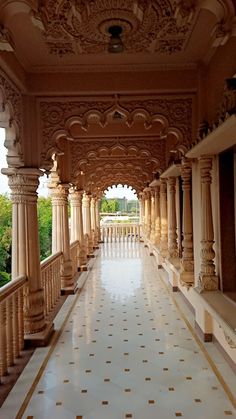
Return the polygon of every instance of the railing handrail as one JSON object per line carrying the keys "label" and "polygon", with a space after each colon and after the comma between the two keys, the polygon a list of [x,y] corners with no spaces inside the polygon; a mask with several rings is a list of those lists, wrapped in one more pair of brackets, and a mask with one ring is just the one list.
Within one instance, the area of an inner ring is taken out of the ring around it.
{"label": "railing handrail", "polygon": [[49,265],[49,264],[53,262],[63,254],[62,251],[58,251],[58,252],[53,254],[49,256],[40,263],[41,269],[43,269]]}
{"label": "railing handrail", "polygon": [[0,302],[7,298],[21,288],[27,281],[27,276],[25,275],[20,275],[20,276],[12,280],[11,281],[0,288]]}
{"label": "railing handrail", "polygon": [[123,226],[128,226],[126,227],[133,226],[139,226],[142,224],[138,223],[106,223],[108,224],[103,224],[100,226],[101,228],[105,227],[109,227],[118,226],[116,227]]}
{"label": "railing handrail", "polygon": [[70,244],[70,249],[72,249],[72,248],[77,246],[79,244],[79,240],[76,240],[71,243]]}

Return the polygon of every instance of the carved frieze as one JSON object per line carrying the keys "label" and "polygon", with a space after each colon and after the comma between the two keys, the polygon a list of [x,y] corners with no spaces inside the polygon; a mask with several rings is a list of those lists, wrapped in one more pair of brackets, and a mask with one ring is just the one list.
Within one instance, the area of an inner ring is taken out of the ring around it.
{"label": "carved frieze", "polygon": [[128,0],[102,0],[92,1],[45,0],[39,2],[39,8],[37,13],[35,12],[34,20],[39,21],[44,38],[51,54],[68,55],[77,53],[84,54],[107,53],[107,48],[110,36],[108,30],[112,25],[118,25],[122,27],[122,39],[127,53],[141,52],[157,52],[172,54],[183,50],[191,34],[194,21],[192,14],[196,17],[195,9],[191,9],[191,19],[188,19],[189,15],[188,10],[181,10],[176,15],[177,4],[172,0],[152,0],[148,2],[141,0],[136,1]]}

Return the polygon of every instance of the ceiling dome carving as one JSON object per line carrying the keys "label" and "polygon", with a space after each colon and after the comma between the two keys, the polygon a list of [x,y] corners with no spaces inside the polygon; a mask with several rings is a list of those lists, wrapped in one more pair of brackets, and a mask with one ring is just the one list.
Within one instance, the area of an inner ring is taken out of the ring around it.
{"label": "ceiling dome carving", "polygon": [[39,8],[39,12],[35,14],[34,18],[41,21],[41,27],[49,49],[51,54],[82,54],[107,53],[107,48],[110,37],[108,30],[110,26],[119,25],[122,29],[122,39],[127,53],[148,52],[157,52],[171,54],[183,50],[193,28],[194,17],[196,10],[191,7],[187,14],[192,19],[176,19],[176,2],[172,0],[156,0],[148,1],[140,0],[136,1],[130,0],[99,0],[95,1],[91,0],[86,1],[80,0],[42,0]]}

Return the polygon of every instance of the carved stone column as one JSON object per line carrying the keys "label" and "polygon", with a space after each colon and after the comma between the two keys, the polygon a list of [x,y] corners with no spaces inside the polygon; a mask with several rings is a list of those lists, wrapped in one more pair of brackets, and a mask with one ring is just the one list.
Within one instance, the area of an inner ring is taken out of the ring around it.
{"label": "carved stone column", "polygon": [[176,209],[176,179],[175,177],[171,177],[167,179],[169,191],[169,200],[168,211],[169,209],[168,220],[169,233],[168,242],[168,249],[169,257],[174,259],[178,257],[178,252],[177,235],[176,228],[177,230]]}
{"label": "carved stone column", "polygon": [[213,249],[214,239],[213,220],[212,213],[211,190],[211,180],[212,158],[207,156],[199,158],[201,177],[201,247],[201,269],[199,277],[199,291],[211,291],[218,290],[218,277],[216,276],[215,267],[214,261],[215,253]]}
{"label": "carved stone column", "polygon": [[151,199],[150,188],[146,188],[145,193],[145,232],[146,238],[150,239],[151,229]]}
{"label": "carved stone column", "polygon": [[182,186],[183,194],[183,225],[182,229],[183,237],[182,245],[183,249],[182,251],[181,268],[181,283],[188,285],[194,282],[194,278],[193,274],[194,272],[193,249],[193,235],[192,218],[191,195],[191,185],[192,165],[189,160],[184,159],[182,162],[181,169]]}
{"label": "carved stone column", "polygon": [[96,202],[96,209],[95,207],[96,215],[96,225],[97,231],[98,241],[99,243],[101,239],[100,222],[100,199],[97,199]]}
{"label": "carved stone column", "polygon": [[159,245],[160,243],[161,226],[160,221],[160,186],[156,186],[155,189],[155,212],[156,216],[155,229],[155,236],[154,241],[155,245]]}
{"label": "carved stone column", "polygon": [[151,222],[150,235],[150,239],[152,243],[154,243],[155,237],[155,225],[156,221],[155,204],[155,189],[153,188],[152,187],[150,192],[151,208]]}
{"label": "carved stone column", "polygon": [[148,209],[148,200],[146,192],[144,192],[143,197],[144,201],[144,205],[143,222],[143,228],[144,236],[148,235],[147,234],[147,221],[148,215],[147,217]]}
{"label": "carved stone column", "polygon": [[161,255],[165,258],[168,254],[168,232],[167,211],[167,188],[165,179],[161,179],[160,188],[160,207],[161,227],[161,236],[160,245]]}
{"label": "carved stone column", "polygon": [[69,186],[66,184],[60,184],[54,187],[50,187],[51,191],[52,209],[52,253],[56,253],[60,251],[63,253],[63,262],[61,268],[61,288],[64,289],[69,288],[73,289],[74,285],[72,275],[72,262],[70,258],[70,247],[69,234],[68,211],[68,194]]}
{"label": "carved stone column", "polygon": [[90,204],[91,198],[89,194],[84,193],[83,195],[82,204],[83,218],[84,234],[88,236],[88,255],[91,255],[93,252],[93,243],[92,239],[91,222],[91,215]]}
{"label": "carved stone column", "polygon": [[12,210],[12,277],[13,279],[20,275],[26,275],[28,279],[24,294],[24,331],[26,339],[31,341],[36,340],[42,345],[46,342],[52,331],[52,323],[45,320],[44,309],[44,300],[41,279],[40,258],[38,228],[37,205],[37,190],[39,182],[39,176],[43,175],[39,169],[31,168],[9,169],[11,168],[1,171],[8,176],[9,184],[11,191],[11,196],[13,205]]}
{"label": "carved stone column", "polygon": [[75,188],[71,188],[69,192],[70,192],[71,212],[71,242],[78,240],[80,244],[79,249],[78,260],[79,270],[84,270],[87,262],[87,253],[85,247],[83,230],[82,207],[82,199],[83,191],[79,190],[79,191]]}
{"label": "carved stone column", "polygon": [[98,247],[97,227],[96,224],[96,199],[95,197],[91,197],[90,205],[91,215],[91,228],[93,239],[93,247],[96,248]]}
{"label": "carved stone column", "polygon": [[81,204],[80,199],[81,197],[79,193],[76,189],[77,188],[70,188],[69,193],[69,198],[71,206],[71,222],[70,235],[70,239],[71,243],[78,240],[79,241],[81,237],[79,229],[79,208]]}
{"label": "carved stone column", "polygon": [[143,243],[143,237],[145,233],[144,234],[145,224],[144,226],[145,220],[145,195],[142,191],[139,195],[139,222],[141,231],[140,234],[141,234],[140,239]]}

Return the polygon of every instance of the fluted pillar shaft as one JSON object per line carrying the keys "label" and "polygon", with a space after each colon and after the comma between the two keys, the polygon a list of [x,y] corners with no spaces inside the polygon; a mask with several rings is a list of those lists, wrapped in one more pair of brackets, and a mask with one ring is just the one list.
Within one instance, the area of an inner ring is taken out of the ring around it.
{"label": "fluted pillar shaft", "polygon": [[61,287],[65,288],[73,286],[72,269],[72,262],[70,256],[69,224],[68,221],[68,194],[69,186],[66,184],[59,184],[58,186],[51,188],[52,212],[52,253],[63,252],[63,262],[61,268]]}
{"label": "fluted pillar shaft", "polygon": [[142,191],[139,195],[139,223],[141,227],[141,236],[142,238],[145,233],[145,196],[143,192]]}
{"label": "fluted pillar shaft", "polygon": [[84,234],[88,236],[88,253],[91,254],[92,254],[93,250],[93,244],[91,226],[91,211],[90,206],[91,198],[89,194],[84,193],[83,195],[82,202],[83,223],[84,230]]}
{"label": "fluted pillar shaft", "polygon": [[79,240],[80,240],[79,221],[79,206],[81,205],[80,198],[81,198],[79,192],[74,188],[70,188],[69,193],[69,198],[71,206],[71,228],[70,241],[73,242]]}
{"label": "fluted pillar shaft", "polygon": [[193,282],[194,263],[193,258],[193,234],[192,217],[191,194],[191,185],[192,167],[192,163],[187,160],[182,160],[181,171],[182,184],[183,196],[183,221],[182,232],[183,236],[182,247],[182,253],[181,266],[182,274],[181,276],[182,282],[188,284]]}
{"label": "fluted pillar shaft", "polygon": [[145,192],[145,234],[147,238],[150,238],[151,230],[151,199],[150,188],[146,191]]}
{"label": "fluted pillar shaft", "polygon": [[83,222],[84,232],[84,234],[88,234],[90,237],[91,233],[91,218],[90,203],[91,199],[89,195],[85,193],[83,194],[82,203]]}
{"label": "fluted pillar shaft", "polygon": [[90,211],[91,209],[91,227],[93,239],[93,246],[96,247],[98,246],[98,237],[96,221],[96,199],[97,198],[93,197],[91,199]]}
{"label": "fluted pillar shaft", "polygon": [[39,182],[39,176],[43,175],[40,170],[33,168],[22,168],[18,169],[5,169],[3,173],[8,175],[10,190],[11,188],[12,208],[12,277],[13,279],[20,275],[26,275],[28,279],[24,296],[24,333],[28,335],[43,331],[46,327],[46,322],[44,312],[44,300],[41,280],[40,257],[38,229],[37,204],[37,190]]}
{"label": "fluted pillar shaft", "polygon": [[172,177],[167,179],[169,191],[169,203],[168,208],[169,212],[168,217],[168,226],[169,230],[168,241],[168,249],[169,257],[172,258],[177,258],[178,256],[177,232],[176,206],[176,177]]}
{"label": "fluted pillar shaft", "polygon": [[155,236],[154,241],[156,245],[160,245],[160,241],[161,226],[160,221],[160,186],[156,186],[155,189],[155,212],[156,216],[155,229]]}
{"label": "fluted pillar shaft", "polygon": [[165,179],[161,179],[160,188],[160,207],[161,227],[161,236],[160,245],[161,255],[165,258],[168,254],[168,232],[167,211],[167,187]]}
{"label": "fluted pillar shaft", "polygon": [[201,271],[199,277],[199,288],[202,290],[218,290],[218,277],[216,276],[215,267],[214,261],[215,253],[213,249],[214,239],[213,220],[212,213],[211,190],[211,180],[212,158],[207,156],[199,158],[201,177]]}
{"label": "fluted pillar shaft", "polygon": [[91,197],[90,210],[91,208],[91,229],[95,231],[96,227],[96,215],[95,211],[96,199],[93,197]]}
{"label": "fluted pillar shaft", "polygon": [[151,222],[150,235],[150,239],[154,244],[155,234],[155,224],[156,220],[155,203],[155,189],[153,188],[152,187],[150,192],[151,206]]}
{"label": "fluted pillar shaft", "polygon": [[96,224],[98,237],[98,241],[102,240],[101,239],[100,224],[100,199],[97,199],[96,202],[96,206],[95,210],[96,214]]}

